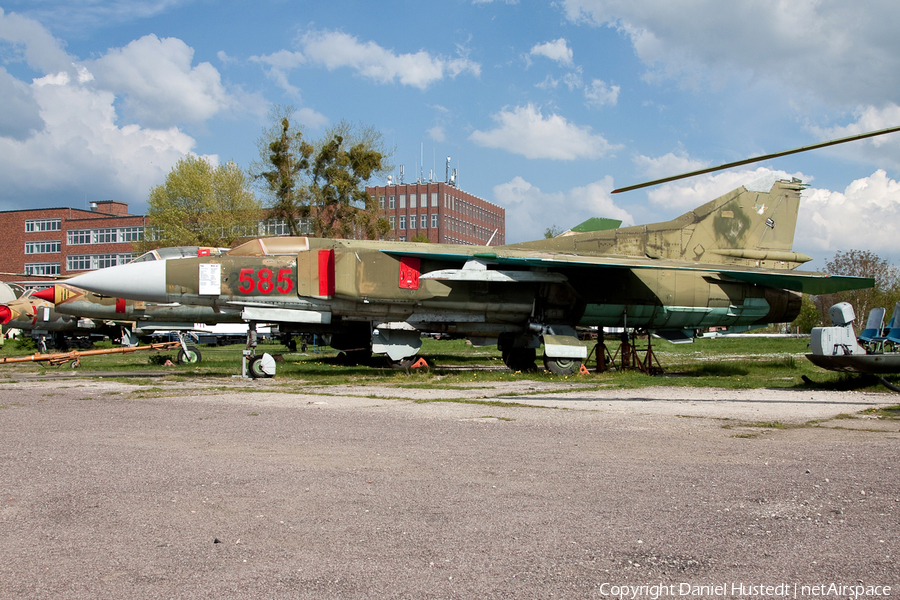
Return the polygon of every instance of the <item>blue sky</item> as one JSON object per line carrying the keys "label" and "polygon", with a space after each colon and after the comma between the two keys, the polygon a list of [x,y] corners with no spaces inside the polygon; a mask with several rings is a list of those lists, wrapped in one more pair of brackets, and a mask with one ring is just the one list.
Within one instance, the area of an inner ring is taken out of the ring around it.
{"label": "blue sky", "polygon": [[164,0],[0,0],[0,210],[57,206],[83,207],[94,200],[119,199],[142,214],[150,188],[161,183],[177,160],[189,152],[246,167],[259,156],[256,144],[274,104],[295,106],[306,135],[314,139],[341,119],[377,128],[395,151],[393,162],[413,181],[421,168],[443,181],[446,156],[458,171],[460,188],[507,208],[507,241],[538,239],[549,225],[567,228],[591,216],[614,217],[632,225],[667,220],[772,170],[807,181],[794,248],[816,257],[815,268],[838,250],[868,249],[897,264],[900,233],[900,133],[629,193],[610,196],[610,190],[644,180],[900,124],[900,39],[892,25],[900,21],[900,2],[875,0],[858,4],[831,0],[661,1],[622,0],[351,2]]}

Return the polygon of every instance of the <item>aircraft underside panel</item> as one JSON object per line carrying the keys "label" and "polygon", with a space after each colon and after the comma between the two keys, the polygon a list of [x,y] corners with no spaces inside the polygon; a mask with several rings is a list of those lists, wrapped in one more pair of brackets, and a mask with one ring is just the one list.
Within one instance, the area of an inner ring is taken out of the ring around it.
{"label": "aircraft underside panel", "polygon": [[674,329],[722,326],[750,325],[758,322],[769,314],[769,304],[763,299],[747,298],[741,306],[730,305],[725,307],[673,306],[628,304],[588,304],[578,325],[585,326],[660,328]]}

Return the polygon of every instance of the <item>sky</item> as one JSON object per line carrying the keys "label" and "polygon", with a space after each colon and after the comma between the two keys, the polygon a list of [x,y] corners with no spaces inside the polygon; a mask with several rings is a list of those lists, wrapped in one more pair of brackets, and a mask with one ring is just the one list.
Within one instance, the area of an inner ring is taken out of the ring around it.
{"label": "sky", "polygon": [[66,206],[85,208],[93,201],[113,199],[128,202],[132,214],[144,214],[150,189],[161,184],[178,159],[189,153],[247,168],[260,157],[257,145],[274,106],[291,106],[307,138],[318,139],[331,126],[343,120],[379,130],[406,182],[422,177],[443,181],[448,156],[461,189],[506,208],[508,243],[541,238],[548,227],[567,229],[592,216],[621,219],[625,225],[666,221],[771,171],[809,184],[804,194],[793,248],[816,258],[807,268],[821,268],[837,251],[867,250],[900,265],[900,133],[790,156],[623,194],[609,194],[616,187],[900,124],[900,39],[892,26],[900,21],[900,3],[890,0],[853,3],[840,0],[682,0],[456,0],[403,2],[271,0],[0,0],[0,210]]}

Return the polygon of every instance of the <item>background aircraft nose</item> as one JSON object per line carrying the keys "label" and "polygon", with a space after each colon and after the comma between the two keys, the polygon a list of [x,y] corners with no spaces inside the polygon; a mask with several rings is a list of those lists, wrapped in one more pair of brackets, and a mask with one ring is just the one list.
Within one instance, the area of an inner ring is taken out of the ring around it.
{"label": "background aircraft nose", "polygon": [[11,319],[12,312],[8,307],[4,305],[0,305],[0,325],[4,325],[8,323]]}
{"label": "background aircraft nose", "polygon": [[49,302],[55,302],[55,285],[32,293],[32,297],[39,298],[45,300]]}

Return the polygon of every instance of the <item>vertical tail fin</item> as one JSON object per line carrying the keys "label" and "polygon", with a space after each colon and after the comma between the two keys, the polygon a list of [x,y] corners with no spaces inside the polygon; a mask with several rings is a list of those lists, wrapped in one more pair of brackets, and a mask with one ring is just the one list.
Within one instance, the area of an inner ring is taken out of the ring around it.
{"label": "vertical tail fin", "polygon": [[794,268],[812,258],[792,251],[792,246],[803,185],[800,181],[776,180],[774,174],[738,188],[668,222],[622,228],[606,231],[594,231],[515,245],[511,248],[615,256],[640,257],[733,265],[764,266],[771,268]]}

